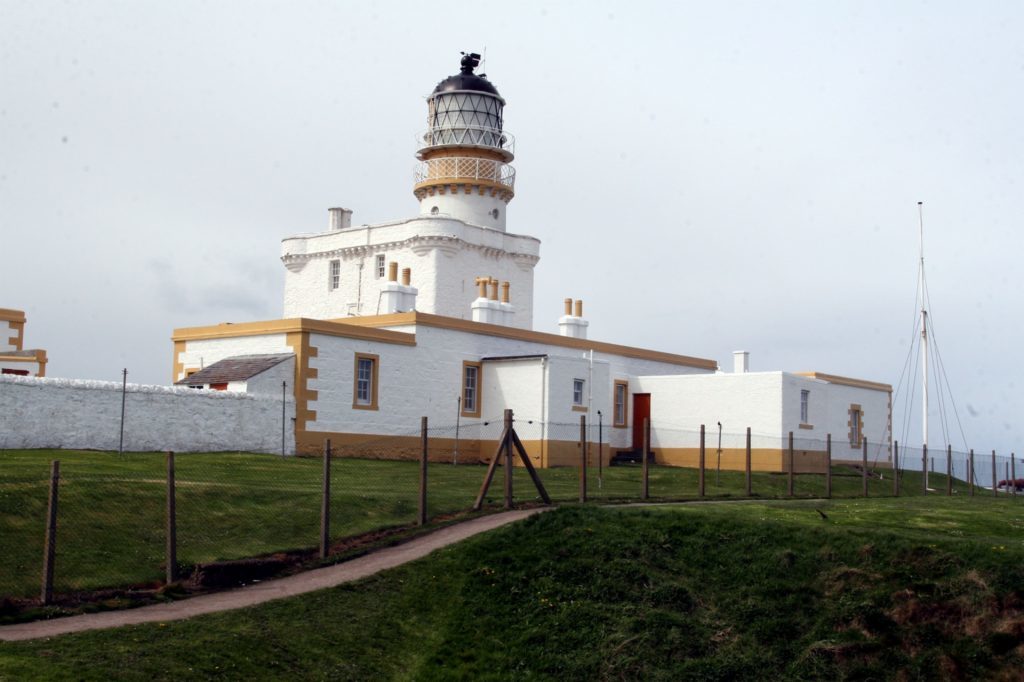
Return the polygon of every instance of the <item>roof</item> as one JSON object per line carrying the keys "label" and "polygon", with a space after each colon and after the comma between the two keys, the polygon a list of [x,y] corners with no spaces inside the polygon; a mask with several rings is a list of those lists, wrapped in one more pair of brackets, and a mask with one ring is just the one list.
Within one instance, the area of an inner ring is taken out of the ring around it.
{"label": "roof", "polygon": [[500,97],[497,88],[487,79],[485,74],[478,75],[473,73],[475,67],[479,65],[479,55],[473,53],[464,55],[461,61],[460,73],[451,76],[441,81],[433,91],[433,95],[441,93],[467,90],[487,93]]}
{"label": "roof", "polygon": [[284,361],[294,357],[290,352],[280,354],[248,355],[230,357],[212,364],[186,378],[177,381],[175,385],[189,385],[193,386],[247,380],[277,365]]}
{"label": "roof", "polygon": [[0,354],[5,357],[18,357],[35,358],[39,351],[38,349],[29,349],[27,350],[22,350],[2,351]]}

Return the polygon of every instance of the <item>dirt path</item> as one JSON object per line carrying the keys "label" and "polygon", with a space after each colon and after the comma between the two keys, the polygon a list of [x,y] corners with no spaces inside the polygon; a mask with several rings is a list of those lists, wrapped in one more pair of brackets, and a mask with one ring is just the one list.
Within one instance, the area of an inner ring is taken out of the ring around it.
{"label": "dirt path", "polygon": [[0,627],[0,640],[17,641],[56,636],[70,633],[144,623],[173,621],[204,614],[241,608],[290,597],[351,582],[421,558],[436,550],[476,535],[520,520],[550,508],[541,508],[506,512],[485,516],[444,528],[399,545],[383,549],[343,563],[218,593],[199,596],[180,601],[125,610],[81,615]]}

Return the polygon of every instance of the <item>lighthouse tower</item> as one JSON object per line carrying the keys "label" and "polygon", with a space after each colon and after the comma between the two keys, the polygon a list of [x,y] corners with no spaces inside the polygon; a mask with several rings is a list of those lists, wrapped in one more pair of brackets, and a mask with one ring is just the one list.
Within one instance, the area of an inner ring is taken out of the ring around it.
{"label": "lighthouse tower", "polygon": [[463,53],[460,72],[441,81],[428,98],[428,126],[419,138],[414,193],[420,202],[418,216],[379,224],[354,224],[349,208],[329,208],[328,231],[290,236],[282,241],[282,261],[285,267],[284,316],[323,319],[339,319],[416,311],[459,319],[532,329],[533,271],[540,257],[538,238],[506,231],[506,209],[514,194],[513,139],[503,128],[504,100],[483,74],[475,74],[480,55]]}
{"label": "lighthouse tower", "polygon": [[428,99],[428,127],[421,137],[422,145],[416,156],[421,162],[416,170],[414,192],[420,203],[421,215],[444,216],[503,231],[506,224],[505,210],[514,195],[515,170],[508,164],[514,159],[514,138],[503,129],[503,110],[505,102],[486,75],[473,73],[480,63],[480,54],[463,53],[460,72],[441,81]]}

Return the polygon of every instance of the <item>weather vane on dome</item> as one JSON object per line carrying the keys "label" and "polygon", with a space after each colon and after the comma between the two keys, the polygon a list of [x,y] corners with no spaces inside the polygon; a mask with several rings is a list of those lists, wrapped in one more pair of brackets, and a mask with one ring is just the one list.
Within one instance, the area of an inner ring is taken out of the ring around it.
{"label": "weather vane on dome", "polygon": [[460,52],[463,56],[461,60],[461,72],[465,74],[472,74],[474,69],[480,64],[481,54],[473,53]]}

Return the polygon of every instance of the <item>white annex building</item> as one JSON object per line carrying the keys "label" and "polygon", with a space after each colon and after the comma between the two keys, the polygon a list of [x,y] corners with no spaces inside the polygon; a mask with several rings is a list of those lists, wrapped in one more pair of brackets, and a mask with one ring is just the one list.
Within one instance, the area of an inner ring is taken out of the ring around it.
{"label": "white annex building", "polygon": [[[508,231],[507,208],[515,193],[514,142],[503,123],[504,100],[486,76],[474,74],[478,55],[463,57],[460,72],[440,82],[428,99],[427,130],[422,134],[413,192],[420,203],[418,216],[378,225],[352,225],[350,209],[330,208],[328,231],[286,238],[282,244],[285,284],[283,319],[175,329],[173,371],[176,384],[227,391],[288,393],[295,398],[294,447],[297,452],[318,452],[327,437],[337,446],[383,443],[379,456],[401,456],[419,451],[416,431],[421,415],[440,425],[454,422],[456,409],[465,433],[513,408],[518,431],[533,461],[541,467],[578,462],[578,432],[552,426],[603,419],[606,461],[617,452],[638,449],[644,418],[651,418],[652,446],[660,463],[694,465],[697,443],[681,434],[721,421],[750,427],[766,446],[754,448],[754,468],[779,471],[783,468],[782,438],[790,431],[821,439],[833,434],[835,459],[859,459],[862,437],[883,448],[886,462],[891,441],[891,386],[818,373],[748,372],[748,354],[738,352],[733,373],[722,372],[714,360],[590,340],[582,302],[566,299],[564,313],[548,331],[534,330],[533,276],[540,257],[540,239]],[[478,428],[479,437],[460,444],[460,459],[489,458],[495,449]],[[725,450],[722,466],[742,469],[740,450]]]}

